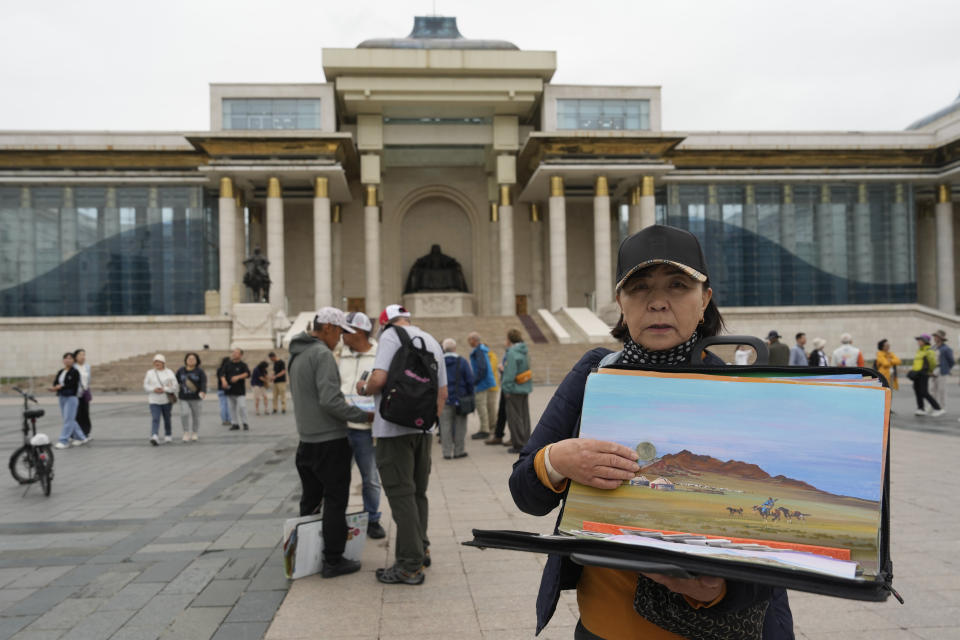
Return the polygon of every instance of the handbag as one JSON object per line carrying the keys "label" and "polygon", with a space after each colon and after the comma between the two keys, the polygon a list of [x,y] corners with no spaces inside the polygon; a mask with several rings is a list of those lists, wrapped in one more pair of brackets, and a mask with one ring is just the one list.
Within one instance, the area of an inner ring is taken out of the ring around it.
{"label": "handbag", "polygon": [[523,384],[530,381],[532,378],[532,370],[528,369],[524,371],[519,373],[515,377],[515,382],[518,384]]}
{"label": "handbag", "polygon": [[[169,392],[165,392],[167,399],[169,404],[172,405],[176,403],[178,399],[177,394]],[[162,388],[163,384],[158,373],[157,374],[155,369],[155,375],[158,381],[158,385]]]}
{"label": "handbag", "polygon": [[[459,415],[465,416],[475,411],[476,407],[475,402],[475,395],[472,394],[461,396],[456,407],[456,414]],[[457,374],[459,378],[462,358],[459,358],[457,365]]]}

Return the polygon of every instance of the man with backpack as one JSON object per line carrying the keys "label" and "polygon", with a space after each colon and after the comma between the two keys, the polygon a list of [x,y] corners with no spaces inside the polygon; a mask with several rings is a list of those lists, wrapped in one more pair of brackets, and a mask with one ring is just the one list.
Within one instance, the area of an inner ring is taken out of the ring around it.
{"label": "man with backpack", "polygon": [[381,583],[418,585],[424,582],[423,568],[430,565],[428,530],[428,504],[427,495],[433,427],[447,399],[447,379],[441,347],[427,332],[411,324],[410,314],[402,305],[391,304],[380,315],[381,334],[372,373],[366,381],[358,384],[357,393],[375,396],[376,409],[373,424],[373,436],[377,439],[376,460],[384,492],[388,500],[397,531],[394,565],[376,571],[377,578]]}

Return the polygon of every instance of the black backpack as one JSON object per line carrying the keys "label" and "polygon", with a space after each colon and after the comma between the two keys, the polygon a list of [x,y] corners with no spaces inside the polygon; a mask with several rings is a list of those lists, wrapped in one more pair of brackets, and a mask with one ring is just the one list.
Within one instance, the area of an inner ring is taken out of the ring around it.
{"label": "black backpack", "polygon": [[401,343],[400,347],[394,355],[387,373],[386,381],[381,393],[380,414],[385,420],[399,425],[427,431],[437,422],[437,406],[439,389],[438,380],[438,364],[434,355],[427,347],[424,340],[420,335],[411,339],[403,327],[391,325],[396,331]]}

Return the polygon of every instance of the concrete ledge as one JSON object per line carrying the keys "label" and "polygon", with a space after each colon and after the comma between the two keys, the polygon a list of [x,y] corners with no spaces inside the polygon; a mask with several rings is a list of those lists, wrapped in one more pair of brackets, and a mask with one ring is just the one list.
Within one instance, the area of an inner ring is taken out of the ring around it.
{"label": "concrete ledge", "polygon": [[546,309],[539,309],[538,314],[549,329],[554,335],[560,344],[569,344],[575,342],[572,338],[550,311]]}
{"label": "concrete ledge", "polygon": [[610,328],[596,315],[589,309],[585,307],[566,307],[561,309],[559,313],[574,327],[582,342],[594,344],[611,342]]}

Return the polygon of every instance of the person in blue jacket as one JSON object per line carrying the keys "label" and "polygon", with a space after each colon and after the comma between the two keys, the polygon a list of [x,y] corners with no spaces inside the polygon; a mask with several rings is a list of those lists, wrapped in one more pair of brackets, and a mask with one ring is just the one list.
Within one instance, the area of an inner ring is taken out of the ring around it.
{"label": "person in blue jacket", "polygon": [[474,395],[473,371],[469,362],[456,353],[457,343],[453,338],[445,338],[442,343],[448,383],[448,395],[444,406],[439,416],[441,446],[444,459],[459,459],[468,455],[465,449],[465,441],[468,413],[461,403],[465,398]]}
{"label": "person in blue jacket", "polygon": [[471,347],[470,360],[474,375],[476,408],[479,421],[479,431],[470,437],[476,440],[485,440],[493,435],[497,412],[498,400],[498,385],[490,355],[489,347],[484,343],[479,333],[471,332],[468,336],[468,343]]}
{"label": "person in blue jacket", "polygon": [[[636,451],[620,444],[576,437],[587,375],[602,362],[667,367],[686,364],[697,340],[719,334],[724,323],[712,296],[706,261],[697,238],[685,230],[655,224],[623,240],[618,253],[616,296],[622,315],[611,335],[624,343],[620,352],[599,348],[585,354],[560,384],[513,468],[508,486],[519,509],[534,515],[547,515],[559,505],[571,480],[600,489],[614,489],[639,471]],[[580,616],[574,635],[575,640],[642,638],[695,638],[709,640],[793,640],[792,616],[784,589],[708,576],[683,579],[655,573],[641,573],[575,564],[566,557],[550,555],[544,568],[536,606],[538,634],[548,623],[556,608],[561,589],[576,589]],[[705,352],[704,364],[722,366],[722,359]]]}

